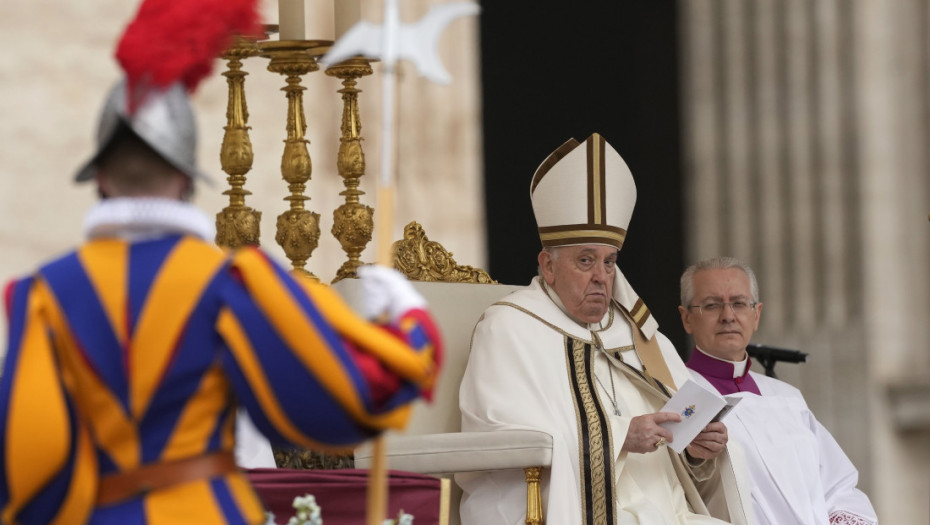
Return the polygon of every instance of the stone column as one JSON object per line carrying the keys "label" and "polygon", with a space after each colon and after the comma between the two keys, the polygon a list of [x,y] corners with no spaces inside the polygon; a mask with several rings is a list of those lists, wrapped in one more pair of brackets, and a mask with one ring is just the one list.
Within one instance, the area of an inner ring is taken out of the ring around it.
{"label": "stone column", "polygon": [[930,453],[925,446],[930,428],[930,403],[925,377],[929,376],[930,240],[927,143],[930,139],[929,0],[890,2],[815,0],[691,0],[681,3],[684,143],[685,147],[688,256],[691,260],[717,255],[732,255],[748,261],[758,272],[765,315],[755,341],[802,350],[811,356],[807,364],[776,366],[778,376],[801,389],[816,416],[828,428],[860,470],[860,487],[870,494],[882,520],[891,523],[927,523]]}
{"label": "stone column", "polygon": [[[869,351],[870,382],[876,387],[869,399],[873,413],[871,433],[875,482],[873,491],[888,523],[929,523],[927,498],[930,493],[930,413],[926,412],[930,404],[930,352],[928,346],[930,307],[930,226],[926,218],[930,202],[930,185],[928,181],[928,98],[930,94],[930,68],[928,38],[930,11],[927,0],[910,0],[886,3],[862,1],[855,4],[857,31],[856,54],[860,59],[856,82],[860,87],[858,120],[861,136],[859,154],[862,190],[863,286],[865,341]],[[910,419],[906,412],[917,406],[924,406],[923,418]],[[901,391],[912,391],[911,396],[901,397]]]}

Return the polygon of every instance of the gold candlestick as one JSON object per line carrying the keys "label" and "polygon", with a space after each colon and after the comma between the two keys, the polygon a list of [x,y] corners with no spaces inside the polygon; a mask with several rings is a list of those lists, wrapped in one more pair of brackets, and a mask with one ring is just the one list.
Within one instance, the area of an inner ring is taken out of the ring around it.
{"label": "gold candlestick", "polygon": [[259,51],[256,42],[238,37],[235,44],[221,56],[227,60],[228,70],[222,74],[227,78],[228,90],[227,121],[220,154],[221,168],[228,174],[227,181],[231,188],[222,193],[229,196],[229,205],[216,215],[216,234],[215,241],[217,245],[234,249],[246,245],[260,245],[260,226],[261,212],[245,206],[245,197],[252,193],[244,189],[246,174],[251,170],[253,162],[253,150],[249,135],[248,112],[245,95],[245,76],[249,73],[242,71],[242,60],[257,55]]}
{"label": "gold candlestick", "polygon": [[340,143],[337,159],[337,171],[344,180],[345,190],[339,194],[345,196],[345,202],[334,211],[334,222],[331,232],[340,243],[349,258],[339,269],[333,282],[349,277],[355,277],[357,268],[361,265],[360,255],[372,237],[373,227],[373,209],[360,203],[360,196],[365,193],[358,189],[361,177],[365,174],[365,159],[362,144],[360,115],[359,115],[357,79],[372,74],[372,68],[365,58],[353,58],[328,68],[324,73],[342,79],[343,88],[337,91],[342,94],[343,106]]}
{"label": "gold candlestick", "polygon": [[288,104],[285,146],[281,164],[282,178],[287,182],[290,194],[283,199],[290,203],[291,208],[277,217],[276,240],[292,263],[294,271],[303,273],[318,281],[317,277],[304,268],[306,262],[318,244],[320,235],[319,214],[305,209],[304,202],[310,198],[303,194],[311,177],[312,165],[305,137],[307,128],[303,104],[303,92],[306,88],[301,85],[301,76],[319,69],[315,58],[325,54],[332,42],[319,40],[298,40],[294,41],[269,41],[258,43],[262,55],[270,59],[268,70],[286,76],[286,85],[282,90],[286,93]]}

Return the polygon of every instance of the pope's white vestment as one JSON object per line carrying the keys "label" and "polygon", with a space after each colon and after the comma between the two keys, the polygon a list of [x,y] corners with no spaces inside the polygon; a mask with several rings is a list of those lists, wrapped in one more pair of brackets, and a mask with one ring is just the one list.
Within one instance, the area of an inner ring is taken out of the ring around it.
{"label": "pope's white vestment", "polygon": [[[740,495],[728,453],[695,467],[666,447],[646,454],[621,452],[632,417],[658,411],[669,397],[644,379],[633,343],[631,326],[615,305],[599,324],[585,327],[570,319],[547,294],[537,277],[526,289],[517,291],[488,308],[475,328],[469,361],[460,390],[463,431],[492,431],[504,429],[529,429],[547,432],[553,437],[552,466],[543,476],[544,519],[548,524],[645,524],[654,525],[716,524],[725,523],[707,515],[709,511],[731,523],[747,523],[748,494]],[[459,475],[455,478],[464,491],[461,509],[462,524],[523,524],[526,507],[526,487],[522,470]],[[659,332],[656,337],[677,389],[690,375],[669,340]]]}
{"label": "pope's white vestment", "polygon": [[[753,512],[757,525],[871,525],[877,523],[876,514],[867,496],[857,489],[858,472],[832,436],[815,418],[798,389],[777,379],[750,372],[762,395],[746,392],[730,393],[743,399],[726,418],[730,443],[740,447],[749,471]],[[715,388],[696,371],[690,371],[694,378],[709,388]]]}

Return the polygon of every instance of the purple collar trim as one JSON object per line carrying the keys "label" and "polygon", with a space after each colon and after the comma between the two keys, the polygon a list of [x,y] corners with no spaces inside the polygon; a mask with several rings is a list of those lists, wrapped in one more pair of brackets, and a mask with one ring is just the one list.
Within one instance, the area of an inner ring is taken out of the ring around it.
{"label": "purple collar trim", "polygon": [[748,356],[746,370],[742,376],[734,378],[734,364],[716,359],[704,353],[695,347],[686,366],[699,373],[709,381],[722,395],[726,395],[738,392],[749,392],[761,395],[757,384],[749,373],[752,362]]}

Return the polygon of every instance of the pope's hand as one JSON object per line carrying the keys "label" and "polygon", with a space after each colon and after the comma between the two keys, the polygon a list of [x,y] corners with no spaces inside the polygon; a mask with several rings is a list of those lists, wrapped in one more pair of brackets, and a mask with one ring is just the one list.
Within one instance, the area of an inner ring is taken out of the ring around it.
{"label": "pope's hand", "polygon": [[662,423],[672,421],[676,422],[681,421],[681,417],[678,413],[666,412],[657,412],[657,413],[641,415],[632,418],[622,450],[627,452],[648,453],[661,449],[664,444],[672,441],[672,432],[658,425]]}
{"label": "pope's hand", "polygon": [[727,427],[721,422],[712,422],[705,427],[686,448],[689,455],[696,459],[710,459],[715,457],[725,450],[728,439]]}

